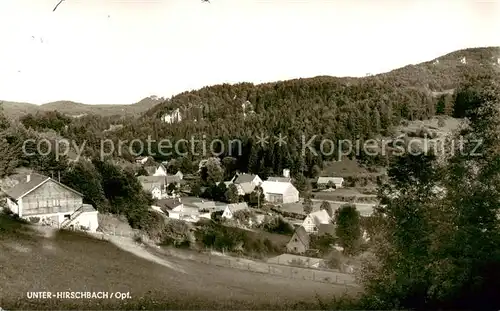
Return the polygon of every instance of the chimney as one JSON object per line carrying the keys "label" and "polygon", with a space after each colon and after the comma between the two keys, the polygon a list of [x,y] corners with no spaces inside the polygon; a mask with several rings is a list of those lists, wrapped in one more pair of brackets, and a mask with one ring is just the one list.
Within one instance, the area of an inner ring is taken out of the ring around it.
{"label": "chimney", "polygon": [[29,173],[26,177],[26,182],[30,182],[31,178],[31,176]]}
{"label": "chimney", "polygon": [[290,170],[288,169],[283,169],[283,177],[289,178],[290,176]]}

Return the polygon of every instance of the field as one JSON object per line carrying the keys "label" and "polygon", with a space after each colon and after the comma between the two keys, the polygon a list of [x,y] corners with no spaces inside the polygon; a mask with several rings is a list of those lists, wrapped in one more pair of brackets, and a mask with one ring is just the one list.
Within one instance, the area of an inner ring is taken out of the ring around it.
{"label": "field", "polygon": [[354,275],[342,273],[332,270],[324,270],[283,265],[257,261],[227,256],[219,253],[201,253],[193,251],[168,248],[159,250],[155,249],[151,249],[152,252],[161,256],[173,256],[206,263],[212,265],[216,265],[222,267],[228,267],[260,273],[274,275],[278,277],[312,281],[336,284],[344,286],[344,290],[350,290],[350,287],[356,286]]}
{"label": "field", "polygon": [[[53,237],[42,237],[23,226],[0,217],[0,266],[3,270],[0,274],[0,306],[6,309],[188,309],[318,309],[319,299],[323,301],[345,293],[345,287],[299,279],[286,278],[212,265],[170,256],[164,256],[164,262],[154,263],[123,250],[107,241],[97,240],[81,234],[57,231]],[[128,292],[132,298],[121,301],[115,300],[28,300],[25,293],[29,291],[87,291]]]}

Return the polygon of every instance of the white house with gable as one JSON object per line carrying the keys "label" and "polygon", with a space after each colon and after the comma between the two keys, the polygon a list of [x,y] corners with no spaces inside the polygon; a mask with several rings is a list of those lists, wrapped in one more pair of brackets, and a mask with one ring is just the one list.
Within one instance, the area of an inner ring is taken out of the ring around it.
{"label": "white house with gable", "polygon": [[318,185],[327,186],[329,182],[333,183],[337,189],[340,188],[342,188],[344,184],[344,178],[340,177],[318,177],[317,182]]}
{"label": "white house with gable", "polygon": [[11,176],[11,178],[17,181],[16,185],[4,191],[7,195],[7,207],[15,214],[24,219],[36,224],[43,224],[57,227],[95,232],[98,227],[98,212],[92,205],[83,203],[83,194],[49,177],[40,174],[33,173]]}
{"label": "white house with gable", "polygon": [[222,217],[228,219],[232,219],[235,213],[242,210],[248,210],[248,206],[247,203],[244,202],[242,203],[228,204],[224,211],[222,215]]}
{"label": "white house with gable", "polygon": [[307,233],[317,233],[319,229],[322,224],[330,224],[331,222],[331,218],[328,214],[326,210],[321,210],[307,215],[302,224],[302,225]]}
{"label": "white house with gable", "polygon": [[291,182],[269,181],[265,180],[261,185],[266,201],[272,203],[294,203],[299,201],[299,191],[295,188]]}

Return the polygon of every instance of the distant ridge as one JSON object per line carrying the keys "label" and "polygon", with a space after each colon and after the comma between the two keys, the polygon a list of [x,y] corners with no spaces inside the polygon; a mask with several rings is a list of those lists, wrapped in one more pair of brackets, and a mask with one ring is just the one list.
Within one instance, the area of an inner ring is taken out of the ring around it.
{"label": "distant ridge", "polygon": [[52,111],[56,110],[64,114],[75,117],[87,114],[97,114],[103,116],[113,116],[117,115],[122,116],[137,116],[147,111],[156,105],[162,103],[166,99],[155,96],[151,96],[145,98],[134,104],[122,105],[90,105],[69,101],[56,101],[40,105],[36,105],[28,103],[24,103],[4,101],[0,101],[3,105],[4,113],[10,118],[14,118],[16,119],[24,115],[31,113],[33,114],[39,112]]}

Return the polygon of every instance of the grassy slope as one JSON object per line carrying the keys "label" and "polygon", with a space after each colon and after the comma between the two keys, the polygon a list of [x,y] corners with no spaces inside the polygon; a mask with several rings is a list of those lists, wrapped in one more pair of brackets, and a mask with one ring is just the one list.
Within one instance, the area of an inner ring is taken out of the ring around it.
{"label": "grassy slope", "polygon": [[[60,232],[50,239],[17,232],[11,228],[8,232],[0,231],[0,267],[4,270],[0,274],[0,306],[6,309],[116,309],[138,309],[142,306],[147,309],[291,309],[301,309],[318,308],[316,295],[324,300],[344,292],[345,287],[272,276],[233,269],[213,266],[181,259],[169,258],[172,263],[181,266],[188,274],[184,274],[165,267],[136,257],[105,241],[100,241],[73,233]],[[89,291],[130,292],[132,299],[127,301],[97,300],[58,301],[53,299],[39,301],[26,299],[26,291]],[[6,222],[3,217],[0,221],[0,229],[12,225],[11,221]]]}

